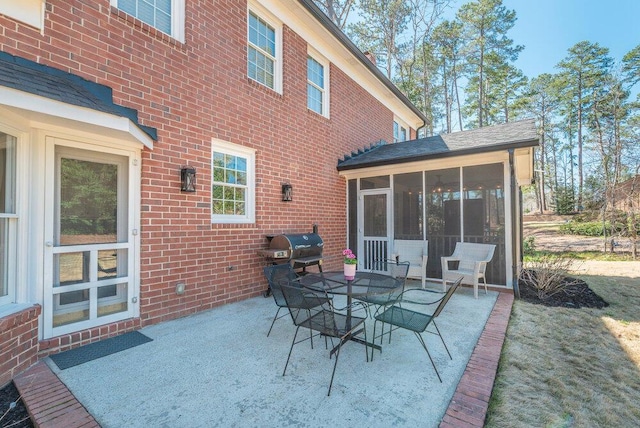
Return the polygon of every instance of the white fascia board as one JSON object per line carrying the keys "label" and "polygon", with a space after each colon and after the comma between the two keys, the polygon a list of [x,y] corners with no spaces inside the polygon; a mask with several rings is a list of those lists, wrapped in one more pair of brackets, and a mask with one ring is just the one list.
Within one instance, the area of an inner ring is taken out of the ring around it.
{"label": "white fascia board", "polygon": [[0,86],[0,105],[3,105],[50,116],[123,132],[131,137],[132,140],[138,143],[142,143],[146,148],[153,149],[153,140],[128,118],[94,110],[89,108],[81,107],[10,88]]}
{"label": "white fascia board", "polygon": [[320,23],[296,0],[249,0],[252,2],[260,4],[301,37],[318,52],[329,60],[332,64],[340,69],[412,128],[416,129],[423,125],[423,121],[385,85],[331,33]]}
{"label": "white fascia board", "polygon": [[484,154],[461,155],[430,159],[418,161],[375,166],[361,169],[354,169],[339,171],[339,175],[344,177],[348,180],[350,179],[371,177],[381,175],[385,175],[437,170],[444,169],[483,165],[508,162],[508,151],[498,151]]}
{"label": "white fascia board", "polygon": [[534,147],[527,147],[529,148],[517,149],[515,151],[515,172],[517,181],[520,186],[531,185],[533,178],[533,155]]}

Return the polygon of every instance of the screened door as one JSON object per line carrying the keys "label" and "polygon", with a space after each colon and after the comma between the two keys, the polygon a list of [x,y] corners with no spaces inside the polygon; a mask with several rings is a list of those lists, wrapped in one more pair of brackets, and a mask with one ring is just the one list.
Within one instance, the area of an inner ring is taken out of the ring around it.
{"label": "screened door", "polygon": [[358,254],[359,264],[359,269],[370,270],[375,266],[373,261],[388,259],[390,256],[389,252],[390,248],[391,234],[391,221],[390,204],[391,194],[390,190],[378,190],[372,191],[362,192],[360,200],[360,224],[358,228],[361,236],[360,254]]}
{"label": "screened door", "polygon": [[130,187],[129,156],[120,154],[98,152],[60,144],[51,138],[48,142],[48,163],[50,161],[48,206],[45,251],[45,336],[50,337],[132,317],[137,303],[134,291],[136,272],[135,236],[138,231],[129,227],[134,217],[130,201]]}

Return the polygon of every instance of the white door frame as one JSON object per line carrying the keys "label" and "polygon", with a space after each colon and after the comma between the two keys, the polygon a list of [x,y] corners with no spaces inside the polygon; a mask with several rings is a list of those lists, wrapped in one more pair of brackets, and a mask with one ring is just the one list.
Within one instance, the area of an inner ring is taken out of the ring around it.
{"label": "white door frame", "polygon": [[[110,145],[99,145],[92,141],[73,140],[64,138],[45,137],[45,145],[44,244],[43,338],[48,338],[139,316],[140,266],[140,240],[138,231],[140,227],[140,149],[117,149]],[[125,211],[118,214],[118,222],[126,220],[128,230],[118,231],[118,243],[62,246],[55,244],[57,211],[56,185],[57,181],[57,158],[56,147],[60,147],[65,154],[77,150],[81,158],[88,153],[93,161],[112,163],[115,154],[124,160],[119,167],[119,175],[125,173],[126,177],[122,185],[128,194],[124,203],[128,206]],[[89,319],[53,327],[55,295],[61,292],[72,291],[77,289],[89,290]],[[53,288],[55,278],[54,255],[72,252],[84,252],[89,255],[88,269],[90,273],[89,282]],[[97,316],[97,299],[98,287],[114,284],[126,284],[126,310],[103,316]],[[126,274],[118,273],[117,278],[101,279],[97,277],[98,266],[97,257],[98,251],[126,251]]]}
{"label": "white door frame", "polygon": [[[391,257],[393,230],[392,189],[372,189],[370,190],[361,190],[358,194],[358,214],[357,218],[358,226],[358,246],[359,250],[358,259],[358,269],[363,270],[371,270],[371,262],[374,260],[368,260],[374,255],[368,255],[365,249],[365,242],[370,242],[384,253],[386,250],[385,258]],[[380,239],[368,240],[364,234],[364,220],[365,216],[364,209],[364,199],[368,196],[376,196],[379,195],[386,195],[386,221],[387,237],[376,237]]]}

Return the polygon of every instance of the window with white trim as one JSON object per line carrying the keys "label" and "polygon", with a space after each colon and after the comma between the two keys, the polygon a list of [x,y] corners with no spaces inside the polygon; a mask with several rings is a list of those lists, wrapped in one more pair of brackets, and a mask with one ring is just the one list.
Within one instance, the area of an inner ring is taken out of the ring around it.
{"label": "window with white trim", "polygon": [[407,127],[397,121],[394,121],[393,125],[393,129],[394,143],[406,141],[407,139]]}
{"label": "window with white trim", "polygon": [[248,56],[247,69],[248,77],[278,92],[281,92],[281,77],[282,71],[280,57],[281,59],[281,25],[276,24],[251,9],[248,14]]}
{"label": "window with white trim", "polygon": [[184,43],[185,11],[185,0],[111,0],[112,5],[126,13],[146,23],[160,31],[167,34]]}
{"label": "window with white trim", "polygon": [[16,163],[17,139],[13,136],[0,131],[0,304],[12,303],[15,298],[15,271],[17,254],[16,241],[17,226],[16,201]]}
{"label": "window with white trim", "polygon": [[321,59],[317,55],[310,53],[307,58],[307,108],[328,118],[328,93],[328,62]]}
{"label": "window with white trim", "polygon": [[212,223],[251,223],[255,221],[255,151],[246,147],[218,140],[213,140],[212,145]]}

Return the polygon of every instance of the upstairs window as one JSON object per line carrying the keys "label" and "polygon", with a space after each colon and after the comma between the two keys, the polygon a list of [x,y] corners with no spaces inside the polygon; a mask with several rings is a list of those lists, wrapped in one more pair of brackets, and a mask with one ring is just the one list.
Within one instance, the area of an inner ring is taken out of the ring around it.
{"label": "upstairs window", "polygon": [[21,0],[19,1],[0,1],[0,14],[1,14],[34,27],[42,31],[44,28],[45,13],[44,0]]}
{"label": "upstairs window", "polygon": [[253,11],[250,11],[248,21],[248,77],[258,82],[267,87],[280,92],[280,82],[281,68],[279,59],[280,53],[280,26],[273,25]]}
{"label": "upstairs window", "polygon": [[394,143],[406,141],[407,139],[407,128],[397,121],[394,121],[393,125],[393,129]]}
{"label": "upstairs window", "polygon": [[313,56],[309,55],[307,59],[307,108],[317,113],[328,117],[328,82],[327,73],[328,67],[325,62],[315,58]]}
{"label": "upstairs window", "polygon": [[185,0],[111,0],[112,5],[126,13],[173,37],[184,43],[184,18]]}

